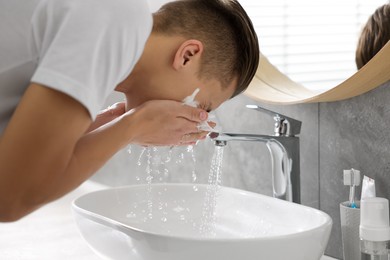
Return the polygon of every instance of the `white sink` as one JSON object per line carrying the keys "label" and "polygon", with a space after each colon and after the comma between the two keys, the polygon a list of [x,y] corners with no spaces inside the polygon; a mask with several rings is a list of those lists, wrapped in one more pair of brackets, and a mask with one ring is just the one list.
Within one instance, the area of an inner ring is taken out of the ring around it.
{"label": "white sink", "polygon": [[258,259],[271,260],[318,260],[322,257],[330,235],[332,220],[327,214],[315,209],[254,193],[223,187],[219,189],[216,206],[214,207],[213,189],[205,185],[181,184],[151,184],[108,189],[90,193],[82,196],[73,202],[74,215],[81,233],[92,249],[103,258],[118,260],[124,259],[145,260],[253,260]]}

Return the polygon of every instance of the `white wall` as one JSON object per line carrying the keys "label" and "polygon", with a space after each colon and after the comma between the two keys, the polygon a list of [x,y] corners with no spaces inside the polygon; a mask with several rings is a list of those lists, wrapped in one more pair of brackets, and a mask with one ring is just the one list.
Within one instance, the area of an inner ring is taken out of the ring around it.
{"label": "white wall", "polygon": [[150,6],[152,11],[154,12],[154,11],[158,10],[159,7],[164,4],[173,0],[147,0]]}

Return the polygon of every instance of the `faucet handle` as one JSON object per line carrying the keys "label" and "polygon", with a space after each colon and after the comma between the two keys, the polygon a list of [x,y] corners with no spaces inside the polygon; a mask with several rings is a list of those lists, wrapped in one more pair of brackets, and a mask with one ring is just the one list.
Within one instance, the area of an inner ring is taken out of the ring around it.
{"label": "faucet handle", "polygon": [[301,121],[294,119],[273,111],[264,108],[257,105],[246,105],[247,108],[259,111],[264,113],[273,117],[275,121],[275,125],[274,132],[276,136],[294,136],[300,134],[302,122]]}

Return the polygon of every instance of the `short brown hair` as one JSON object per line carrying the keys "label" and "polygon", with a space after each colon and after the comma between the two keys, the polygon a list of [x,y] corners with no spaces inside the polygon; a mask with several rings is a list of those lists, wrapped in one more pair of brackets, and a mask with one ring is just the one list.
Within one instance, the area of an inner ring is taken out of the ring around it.
{"label": "short brown hair", "polygon": [[369,18],[361,33],[358,43],[356,54],[356,63],[358,70],[362,67],[378,53],[381,49],[390,39],[390,4],[385,4],[377,9]]}
{"label": "short brown hair", "polygon": [[195,38],[203,42],[204,46],[204,55],[202,59],[201,71],[199,71],[200,77],[213,78],[221,82],[223,86],[228,85],[234,78],[238,77],[238,83],[235,91],[233,97],[244,91],[247,88],[255,74],[259,63],[259,46],[257,37],[251,21],[245,11],[237,0],[178,0],[166,4],[162,7],[154,15],[154,23],[153,32],[161,33],[171,35],[179,35],[189,38]]}

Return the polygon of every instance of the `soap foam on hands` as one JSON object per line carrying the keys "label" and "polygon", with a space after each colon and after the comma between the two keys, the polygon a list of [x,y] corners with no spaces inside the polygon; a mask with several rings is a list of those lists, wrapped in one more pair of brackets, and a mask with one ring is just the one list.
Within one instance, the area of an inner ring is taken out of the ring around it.
{"label": "soap foam on hands", "polygon": [[[191,94],[193,95],[188,96],[182,100],[183,104],[186,105],[193,107],[197,107],[199,106],[199,102],[195,100],[195,98],[200,91],[200,89],[198,88]],[[210,127],[210,125],[205,121],[198,124],[198,130],[200,130],[210,132],[219,132],[217,129]],[[215,119],[215,116],[209,113],[208,115],[208,119]]]}

